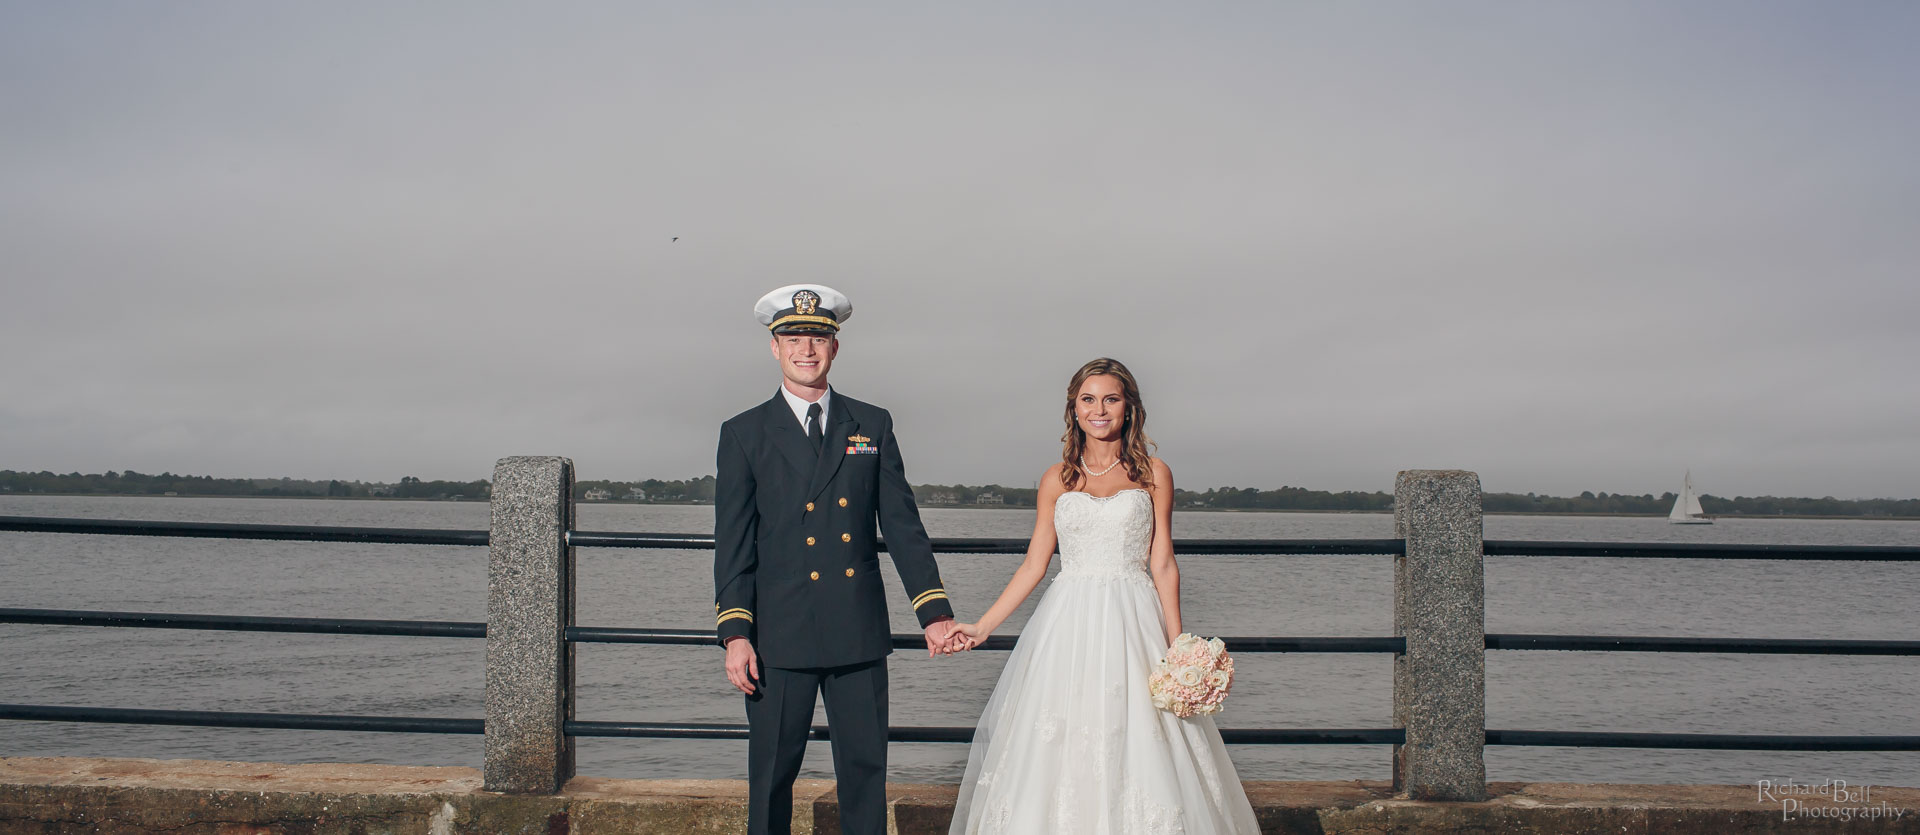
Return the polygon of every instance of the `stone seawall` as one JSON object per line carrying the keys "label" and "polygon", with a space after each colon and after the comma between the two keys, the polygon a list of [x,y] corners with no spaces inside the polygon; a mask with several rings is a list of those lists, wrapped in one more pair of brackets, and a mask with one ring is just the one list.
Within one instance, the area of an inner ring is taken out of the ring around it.
{"label": "stone seawall", "polygon": [[[459,834],[598,835],[602,833],[733,833],[745,831],[745,783],[732,780],[626,780],[575,777],[558,795],[508,796],[482,791],[479,771],[462,768],[326,764],[302,765],[184,760],[57,758],[0,758],[0,835],[175,833],[179,835]],[[1484,802],[1436,802],[1395,799],[1385,782],[1248,782],[1247,789],[1266,833],[1687,833],[1920,833],[1920,788],[1848,787],[1852,795],[1839,801],[1799,792],[1762,798],[1755,786],[1493,783]],[[956,791],[952,786],[897,784],[890,786],[890,832],[945,833]],[[795,833],[838,833],[837,809],[830,781],[802,781],[796,788]],[[1788,799],[1798,802],[1797,815],[1782,812]]]}

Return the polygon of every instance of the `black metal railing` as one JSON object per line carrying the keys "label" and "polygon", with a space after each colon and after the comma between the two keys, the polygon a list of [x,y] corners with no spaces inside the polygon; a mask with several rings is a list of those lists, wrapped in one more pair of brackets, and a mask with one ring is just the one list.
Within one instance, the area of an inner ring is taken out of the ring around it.
{"label": "black metal railing", "polygon": [[357,619],[223,615],[18,608],[0,608],[0,623],[264,632],[387,636],[485,638],[486,624],[481,622]]}
{"label": "black metal railing", "polygon": [[[356,714],[306,714],[13,704],[0,704],[0,719],[208,727],[414,733],[483,733],[483,719],[451,717],[402,717]],[[284,525],[0,516],[0,531],[157,537],[462,546],[487,546],[489,532],[433,529]],[[22,608],[0,608],[0,623],[414,637],[485,637],[485,623],[471,622],[320,618]]]}
{"label": "black metal railing", "polygon": [[[474,622],[317,618],[13,608],[0,608],[0,623],[459,638],[484,638],[487,624]],[[487,545],[487,531],[140,521],[0,516],[0,531],[82,534],[465,546]],[[483,733],[483,719],[262,713],[0,704],[0,719],[225,727],[425,733]],[[1920,656],[1920,641],[1573,635],[1487,634],[1484,645],[1491,650],[1599,651]],[[1487,730],[1487,745],[1775,750],[1920,751],[1920,736],[1828,736]],[[1920,546],[1811,546],[1493,541],[1483,543],[1485,556],[1797,560],[1920,561]],[[1188,555],[1401,555],[1406,549],[1401,539],[1184,539],[1175,541],[1176,551]],[[1404,653],[1403,637],[1303,637],[1255,636],[1225,638],[1229,651],[1264,653]],[[564,732],[576,736],[710,739],[745,739],[745,724],[663,723],[569,720]],[[1403,729],[1290,729],[1222,728],[1224,741],[1235,744],[1402,744]],[[712,646],[712,630],[569,626],[564,639],[575,642]],[[711,535],[568,531],[567,543],[579,547],[701,550],[714,547]],[[1026,552],[1025,539],[945,538],[932,540],[936,551],[945,554],[1016,554]],[[888,739],[900,742],[967,742],[973,729],[953,727],[891,727]],[[978,648],[985,650],[1010,650],[1018,637],[999,635]],[[920,634],[892,635],[895,648],[923,647]],[[829,738],[826,727],[814,727],[812,738]]]}
{"label": "black metal railing", "polygon": [[226,711],[208,711],[0,704],[0,719],[239,728],[391,732],[400,733],[483,734],[484,720],[475,718],[405,717],[354,715],[266,713]]}
{"label": "black metal railing", "polygon": [[325,542],[347,542],[391,544],[482,546],[488,545],[488,531],[364,527],[280,525],[225,523],[0,516],[0,531],[110,535]]}

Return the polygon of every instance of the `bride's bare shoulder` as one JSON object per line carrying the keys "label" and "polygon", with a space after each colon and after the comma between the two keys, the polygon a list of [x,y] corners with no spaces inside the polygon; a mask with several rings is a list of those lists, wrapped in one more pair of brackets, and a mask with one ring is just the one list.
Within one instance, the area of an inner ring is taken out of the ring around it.
{"label": "bride's bare shoulder", "polygon": [[1149,491],[1157,496],[1170,499],[1173,494],[1173,479],[1170,467],[1160,457],[1150,457],[1148,469],[1151,475],[1151,483]]}
{"label": "bride's bare shoulder", "polygon": [[1047,468],[1040,478],[1038,485],[1038,497],[1043,499],[1052,497],[1065,490],[1062,477],[1065,466],[1064,462],[1056,462]]}
{"label": "bride's bare shoulder", "polygon": [[1157,480],[1164,479],[1171,479],[1171,469],[1161,457],[1150,457],[1149,462],[1150,470]]}

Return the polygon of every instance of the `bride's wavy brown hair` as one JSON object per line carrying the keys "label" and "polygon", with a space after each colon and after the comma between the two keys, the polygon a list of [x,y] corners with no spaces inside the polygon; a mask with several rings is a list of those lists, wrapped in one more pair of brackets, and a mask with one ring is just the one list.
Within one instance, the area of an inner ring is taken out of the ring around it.
{"label": "bride's wavy brown hair", "polygon": [[1067,400],[1064,414],[1066,427],[1063,437],[1063,467],[1061,477],[1065,489],[1071,491],[1080,483],[1082,476],[1080,461],[1086,447],[1086,437],[1076,421],[1075,403],[1081,387],[1088,378],[1101,375],[1112,376],[1120,383],[1125,404],[1122,432],[1121,459],[1131,481],[1149,489],[1153,486],[1150,466],[1152,441],[1145,432],[1146,413],[1137,382],[1129,370],[1118,360],[1102,357],[1086,363],[1072,376],[1067,387]]}

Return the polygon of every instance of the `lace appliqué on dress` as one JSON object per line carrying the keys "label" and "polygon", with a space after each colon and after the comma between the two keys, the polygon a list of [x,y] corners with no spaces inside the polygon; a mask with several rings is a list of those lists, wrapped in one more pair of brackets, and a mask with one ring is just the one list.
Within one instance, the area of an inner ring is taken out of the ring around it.
{"label": "lace appliqu\u00e9 on dress", "polygon": [[1137,783],[1130,779],[1122,790],[1124,807],[1122,811],[1124,832],[1142,835],[1185,835],[1184,816],[1179,806],[1154,802],[1149,799],[1150,793]]}
{"label": "lace appliqu\u00e9 on dress", "polygon": [[[1059,541],[1062,568],[1055,580],[1096,581],[1117,581],[1152,587],[1152,580],[1147,570],[1147,561],[1153,529],[1152,498],[1146,490],[1134,488],[1106,497],[1096,497],[1083,492],[1065,492],[1055,502],[1055,526]],[[1140,504],[1145,504],[1148,512],[1140,513]]]}
{"label": "lace appliqu\u00e9 on dress", "polygon": [[1036,720],[1034,727],[1036,734],[1041,741],[1050,743],[1057,737],[1059,728],[1059,717],[1051,711],[1042,711]]}

